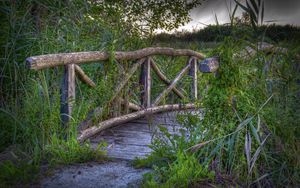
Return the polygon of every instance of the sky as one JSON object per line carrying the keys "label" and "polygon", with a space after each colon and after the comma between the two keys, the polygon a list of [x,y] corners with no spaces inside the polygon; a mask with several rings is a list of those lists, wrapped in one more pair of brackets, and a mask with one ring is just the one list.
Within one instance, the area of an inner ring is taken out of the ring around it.
{"label": "sky", "polygon": [[[192,10],[190,13],[192,20],[184,26],[181,27],[177,30],[188,30],[199,29],[205,27],[205,25],[214,24],[216,23],[215,15],[217,15],[218,21],[220,24],[225,23],[229,23],[229,19],[228,10],[230,7],[230,1],[232,5],[232,10],[234,7],[234,0],[205,0],[202,4]],[[272,20],[276,20],[276,23],[285,24],[300,25],[300,0],[265,0],[265,13],[264,20],[267,21]],[[242,11],[239,7],[236,15],[240,15]]]}

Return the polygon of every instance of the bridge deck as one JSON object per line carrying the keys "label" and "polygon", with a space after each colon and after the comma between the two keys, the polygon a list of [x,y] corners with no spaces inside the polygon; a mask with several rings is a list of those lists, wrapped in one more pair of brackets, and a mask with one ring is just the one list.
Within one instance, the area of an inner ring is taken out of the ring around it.
{"label": "bridge deck", "polygon": [[146,117],[128,122],[109,129],[102,132],[98,135],[91,139],[91,143],[94,148],[96,148],[98,143],[105,140],[108,144],[107,151],[108,156],[112,158],[131,160],[137,157],[141,158],[144,157],[151,152],[151,149],[148,147],[155,136],[159,135],[160,133],[158,126],[159,125],[166,127],[171,134],[180,134],[178,130],[184,128],[176,121],[177,114],[185,114],[190,113],[197,114],[202,118],[202,111],[195,111],[188,110],[184,111],[167,112],[151,115],[151,117]]}

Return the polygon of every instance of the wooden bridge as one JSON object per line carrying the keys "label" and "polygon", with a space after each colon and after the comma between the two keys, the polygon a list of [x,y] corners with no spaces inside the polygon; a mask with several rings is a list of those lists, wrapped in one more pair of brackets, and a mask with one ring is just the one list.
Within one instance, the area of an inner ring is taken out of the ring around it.
{"label": "wooden bridge", "polygon": [[[157,48],[145,48],[140,50],[128,52],[116,52],[113,54],[98,51],[88,52],[64,53],[43,55],[30,57],[26,59],[29,69],[38,70],[59,66],[64,66],[63,82],[61,88],[61,119],[64,125],[67,125],[72,115],[72,109],[75,99],[75,74],[84,83],[92,87],[96,87],[96,85],[84,72],[79,65],[86,63],[95,63],[95,61],[107,61],[110,59],[120,62],[125,61],[131,61],[131,67],[120,81],[110,101],[113,112],[110,118],[100,122],[97,121],[97,116],[100,116],[103,111],[101,107],[95,109],[78,127],[78,134],[77,141],[82,142],[88,139],[95,145],[104,140],[108,143],[108,155],[115,158],[130,159],[144,156],[151,151],[148,146],[155,135],[159,132],[156,126],[160,125],[166,127],[171,134],[177,134],[182,127],[176,120],[176,113],[203,113],[199,110],[195,110],[194,102],[198,99],[198,94],[197,71],[208,73],[215,72],[219,66],[218,58],[209,58],[205,59],[204,55],[195,51],[184,49],[178,49],[155,47]],[[154,60],[156,56],[187,56],[187,61],[184,67],[176,76],[173,80],[169,80],[167,76],[161,70]],[[132,102],[127,94],[121,99],[120,94],[134,74],[140,68],[139,82],[140,86],[140,99],[139,104]],[[151,74],[151,69],[167,87],[152,101],[153,95],[151,91],[153,84]],[[178,81],[188,72],[192,78],[191,89],[189,92],[189,96],[185,96],[183,91],[177,85]],[[171,91],[181,100],[180,104],[161,104],[166,97]]]}

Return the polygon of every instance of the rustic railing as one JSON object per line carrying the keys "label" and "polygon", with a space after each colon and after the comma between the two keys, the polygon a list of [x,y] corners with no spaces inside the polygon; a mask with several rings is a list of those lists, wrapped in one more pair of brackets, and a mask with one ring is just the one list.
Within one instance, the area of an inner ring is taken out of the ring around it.
{"label": "rustic railing", "polygon": [[[146,115],[166,111],[173,110],[194,108],[195,107],[193,103],[185,104],[186,105],[179,104],[159,105],[164,98],[172,91],[180,98],[183,99],[187,97],[175,86],[178,82],[188,71],[192,78],[191,94],[194,100],[196,100],[198,96],[197,79],[197,71],[206,72],[206,73],[215,72],[219,66],[218,58],[209,58],[205,59],[204,55],[200,53],[191,50],[166,48],[157,47],[155,48],[145,48],[140,50],[128,52],[115,52],[113,55],[106,52],[96,52],[98,51],[88,52],[65,53],[44,55],[30,57],[26,59],[29,68],[35,70],[39,70],[52,67],[60,66],[64,66],[63,82],[61,88],[61,119],[64,124],[67,124],[72,114],[72,109],[75,98],[75,74],[86,84],[94,88],[96,85],[84,72],[79,65],[81,64],[99,61],[103,61],[107,60],[111,57],[118,61],[129,60],[136,61],[116,88],[114,95],[111,100],[112,101],[116,99],[119,94],[140,66],[141,70],[140,83],[142,85],[141,98],[141,104],[136,104],[129,102],[128,98],[119,100],[125,106],[127,113],[130,109],[137,112],[135,112],[112,118],[108,120],[101,122],[96,126],[92,125],[93,123],[90,119],[83,122],[87,125],[85,130],[83,130],[79,133],[78,140],[83,141],[105,129]],[[187,56],[188,60],[185,67],[182,69],[172,81],[167,78],[159,68],[152,57],[156,55],[175,56]],[[151,68],[164,83],[168,86],[156,97],[154,101],[151,101]]]}

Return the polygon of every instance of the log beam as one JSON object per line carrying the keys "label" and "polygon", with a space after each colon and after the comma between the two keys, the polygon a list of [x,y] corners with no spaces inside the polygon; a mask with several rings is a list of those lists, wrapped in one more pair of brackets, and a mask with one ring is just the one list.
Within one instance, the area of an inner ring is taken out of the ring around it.
{"label": "log beam", "polygon": [[[95,123],[95,117],[100,116],[103,112],[103,108],[101,107],[96,107],[95,109],[88,113],[87,118],[80,123],[77,129],[80,131],[81,131],[90,127],[94,125]],[[136,104],[132,103],[133,102],[128,102],[128,108],[132,110],[137,111],[141,110],[142,108]],[[120,99],[121,102],[124,106],[124,99]]]}
{"label": "log beam", "polygon": [[197,66],[197,60],[195,57],[191,63],[191,68],[189,73],[192,77],[192,82],[191,93],[191,97],[193,101],[197,100],[198,98],[198,89],[197,74],[198,67]]}
{"label": "log beam", "polygon": [[81,67],[77,65],[73,65],[75,66],[75,71],[79,77],[80,80],[84,83],[90,86],[90,87],[94,87],[92,88],[96,87],[96,85],[84,72],[81,68]]}
{"label": "log beam", "polygon": [[188,62],[188,63],[175,78],[169,86],[157,97],[152,105],[155,106],[156,106],[160,103],[163,98],[164,97],[174,88],[177,83],[189,69],[194,58],[190,58]]}
{"label": "log beam", "polygon": [[[34,56],[26,58],[28,69],[38,70],[62,65],[73,64],[71,63],[77,64],[88,63],[88,62],[108,60],[111,56],[108,52],[92,51],[88,52],[81,52],[67,53],[53,54]],[[124,52],[115,52],[114,57],[117,60],[134,60],[143,58],[149,56],[157,55],[178,56],[194,56],[200,59],[204,59],[204,54],[192,50],[186,49],[177,49],[161,47],[149,47],[151,48],[146,48],[134,51]]]}
{"label": "log beam", "polygon": [[143,108],[147,108],[151,106],[151,67],[150,58],[147,58],[145,62],[142,65],[141,73],[140,78],[140,84],[142,89],[141,94],[141,105]]}
{"label": "log beam", "polygon": [[118,117],[107,120],[100,123],[96,126],[93,126],[87,129],[80,132],[78,137],[77,138],[78,142],[83,142],[87,139],[99,133],[104,130],[112,127],[118,125],[143,117],[149,115],[162,112],[179,110],[190,109],[194,109],[196,105],[192,104],[174,104],[172,105],[166,105],[154,107],[152,107],[136,112]]}
{"label": "log beam", "polygon": [[138,62],[134,64],[126,75],[125,78],[123,78],[121,82],[117,87],[114,93],[114,95],[111,99],[112,102],[119,94],[124,87],[125,87],[129,80],[133,75],[138,68],[145,60],[145,58],[141,58],[143,59],[138,60]]}
{"label": "log beam", "polygon": [[[154,71],[157,75],[166,85],[170,85],[171,83],[171,81],[161,72],[159,68],[153,60],[151,57],[150,62],[151,60],[151,66]],[[175,86],[173,89],[172,87],[173,92],[179,97],[182,99],[186,98],[185,97]]]}
{"label": "log beam", "polygon": [[72,114],[72,112],[73,104],[75,100],[75,68],[74,64],[64,65],[64,71],[62,84],[61,89],[61,107],[60,111],[61,115],[61,118],[63,125],[67,125],[69,121]]}

